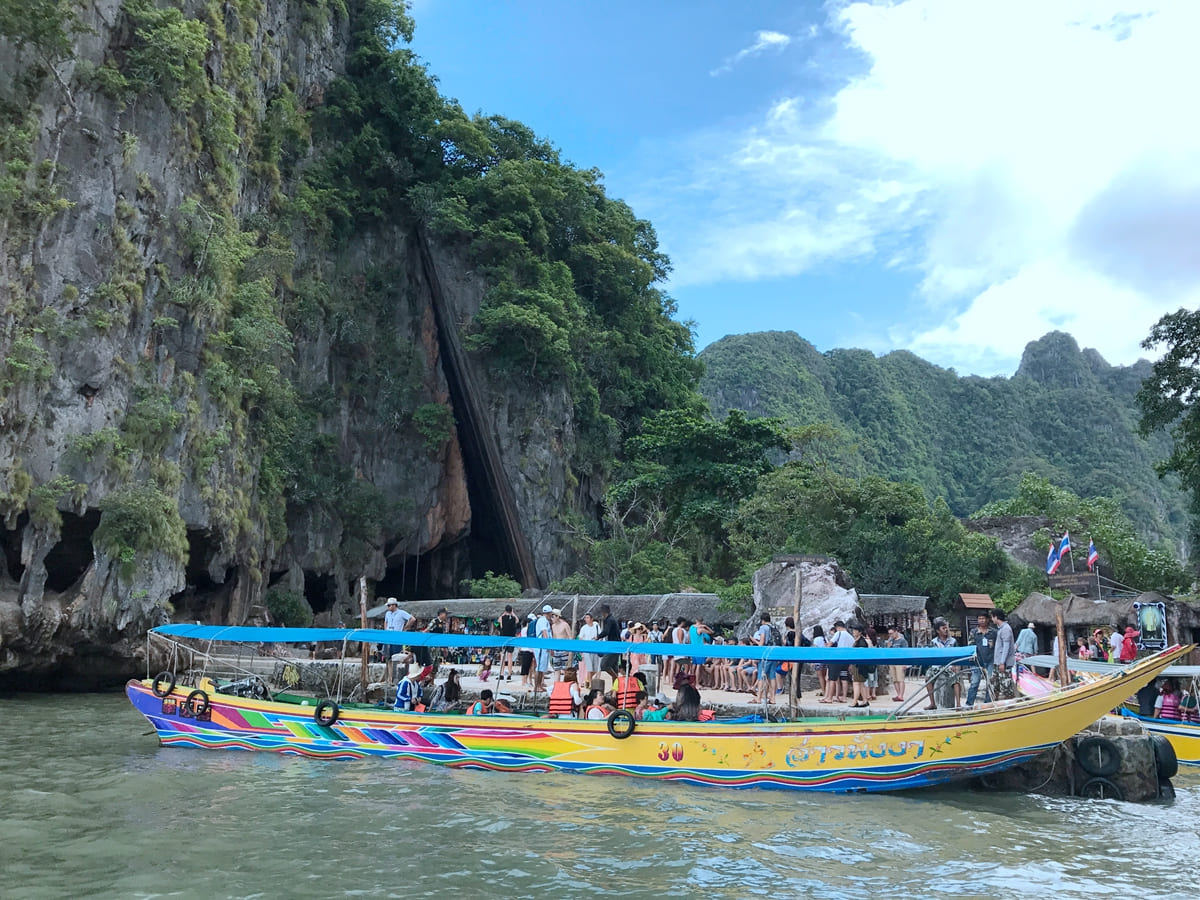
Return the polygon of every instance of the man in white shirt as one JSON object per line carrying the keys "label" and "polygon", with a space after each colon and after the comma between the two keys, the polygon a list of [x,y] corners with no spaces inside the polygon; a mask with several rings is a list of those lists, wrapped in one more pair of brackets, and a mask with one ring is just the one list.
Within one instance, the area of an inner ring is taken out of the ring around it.
{"label": "man in white shirt", "polygon": [[[550,653],[548,649],[539,648],[535,652],[535,667],[534,694],[544,691],[545,675],[550,672]],[[541,613],[536,620],[534,634],[536,638],[547,639],[551,637],[551,624],[549,616],[554,611],[550,605],[544,605]]]}
{"label": "man in white shirt", "polygon": [[[387,608],[384,617],[384,631],[403,631],[407,630],[414,617],[406,611],[399,609],[397,597],[389,597],[386,603]],[[402,652],[402,647],[390,644],[386,644],[383,651],[387,660],[387,677],[390,684],[393,665],[393,657]]]}

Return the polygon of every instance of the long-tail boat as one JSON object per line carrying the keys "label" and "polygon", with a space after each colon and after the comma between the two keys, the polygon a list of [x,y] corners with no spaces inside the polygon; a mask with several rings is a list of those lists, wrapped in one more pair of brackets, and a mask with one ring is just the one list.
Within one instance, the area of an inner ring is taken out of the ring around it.
{"label": "long-tail boat", "polygon": [[[617,710],[607,721],[520,715],[469,716],[460,714],[397,711],[377,704],[302,700],[292,695],[267,694],[265,698],[222,693],[210,678],[179,685],[173,672],[127,683],[127,693],[135,708],[149,719],[163,746],[225,750],[260,750],[342,760],[376,757],[440,763],[456,767],[509,772],[565,772],[624,775],[710,785],[832,791],[898,790],[938,784],[1013,767],[1070,737],[1125,700],[1191,648],[1174,647],[1093,682],[1073,685],[1042,698],[1018,698],[975,709],[796,719],[789,721],[636,721],[628,710]],[[197,642],[283,643],[346,642],[414,646],[508,648],[679,655],[681,645],[498,637],[347,629],[306,629],[168,625],[152,630],[155,637],[184,642],[194,652]],[[687,656],[757,657],[776,661],[935,666],[968,662],[973,648],[853,649],[687,645]]]}

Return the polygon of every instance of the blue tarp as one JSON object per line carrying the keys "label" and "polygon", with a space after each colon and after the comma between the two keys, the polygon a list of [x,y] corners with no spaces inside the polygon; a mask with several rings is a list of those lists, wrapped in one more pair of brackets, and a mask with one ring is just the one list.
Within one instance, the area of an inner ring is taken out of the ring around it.
{"label": "blue tarp", "polygon": [[293,628],[174,624],[152,628],[152,633],[178,638],[241,643],[282,643],[293,644],[361,642],[394,646],[498,649],[561,650],[583,653],[614,654],[634,653],[664,656],[795,661],[810,663],[854,663],[884,665],[937,665],[973,658],[975,647],[890,649],[882,648],[830,648],[662,643],[515,638],[474,634],[448,634],[386,631],[381,629]]}

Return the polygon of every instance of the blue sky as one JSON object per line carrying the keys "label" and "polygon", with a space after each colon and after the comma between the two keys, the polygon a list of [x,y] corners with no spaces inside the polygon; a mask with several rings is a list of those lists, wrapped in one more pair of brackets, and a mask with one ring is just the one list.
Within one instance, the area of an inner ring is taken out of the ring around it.
{"label": "blue sky", "polygon": [[678,303],[680,319],[695,321],[698,348],[729,333],[793,329],[823,350],[853,346],[881,353],[904,348],[961,373],[1012,375],[1025,344],[1058,327],[1118,365],[1149,355],[1137,345],[1162,313],[1200,304],[1200,136],[1193,95],[1200,68],[1191,37],[1200,32],[1200,2],[1181,0],[892,0],[888,2],[787,2],[495,0],[416,0],[414,49],[465,111],[501,114],[525,122],[578,166],[603,170],[608,191],[653,223],[675,267],[666,289]]}

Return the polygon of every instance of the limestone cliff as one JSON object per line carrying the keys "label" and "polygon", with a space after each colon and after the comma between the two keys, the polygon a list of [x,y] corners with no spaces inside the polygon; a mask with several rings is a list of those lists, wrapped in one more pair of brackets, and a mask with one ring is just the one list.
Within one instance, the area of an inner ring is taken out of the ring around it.
{"label": "limestone cliff", "polygon": [[[379,2],[219,0],[34,0],[0,19],[0,550],[0,685],[46,687],[109,683],[135,670],[146,627],[172,617],[238,624],[260,614],[268,589],[303,595],[320,622],[356,616],[355,581],[364,574],[384,593],[413,597],[457,596],[461,580],[489,569],[512,574],[530,588],[562,575],[571,562],[565,519],[593,510],[601,485],[571,466],[577,439],[572,398],[564,379],[515,377],[462,345],[489,291],[462,241],[433,235],[418,216],[341,230],[318,200],[324,185],[304,175],[321,154],[312,124],[348,67],[357,27],[404,29]],[[415,164],[393,157],[385,162],[401,175]]]}

